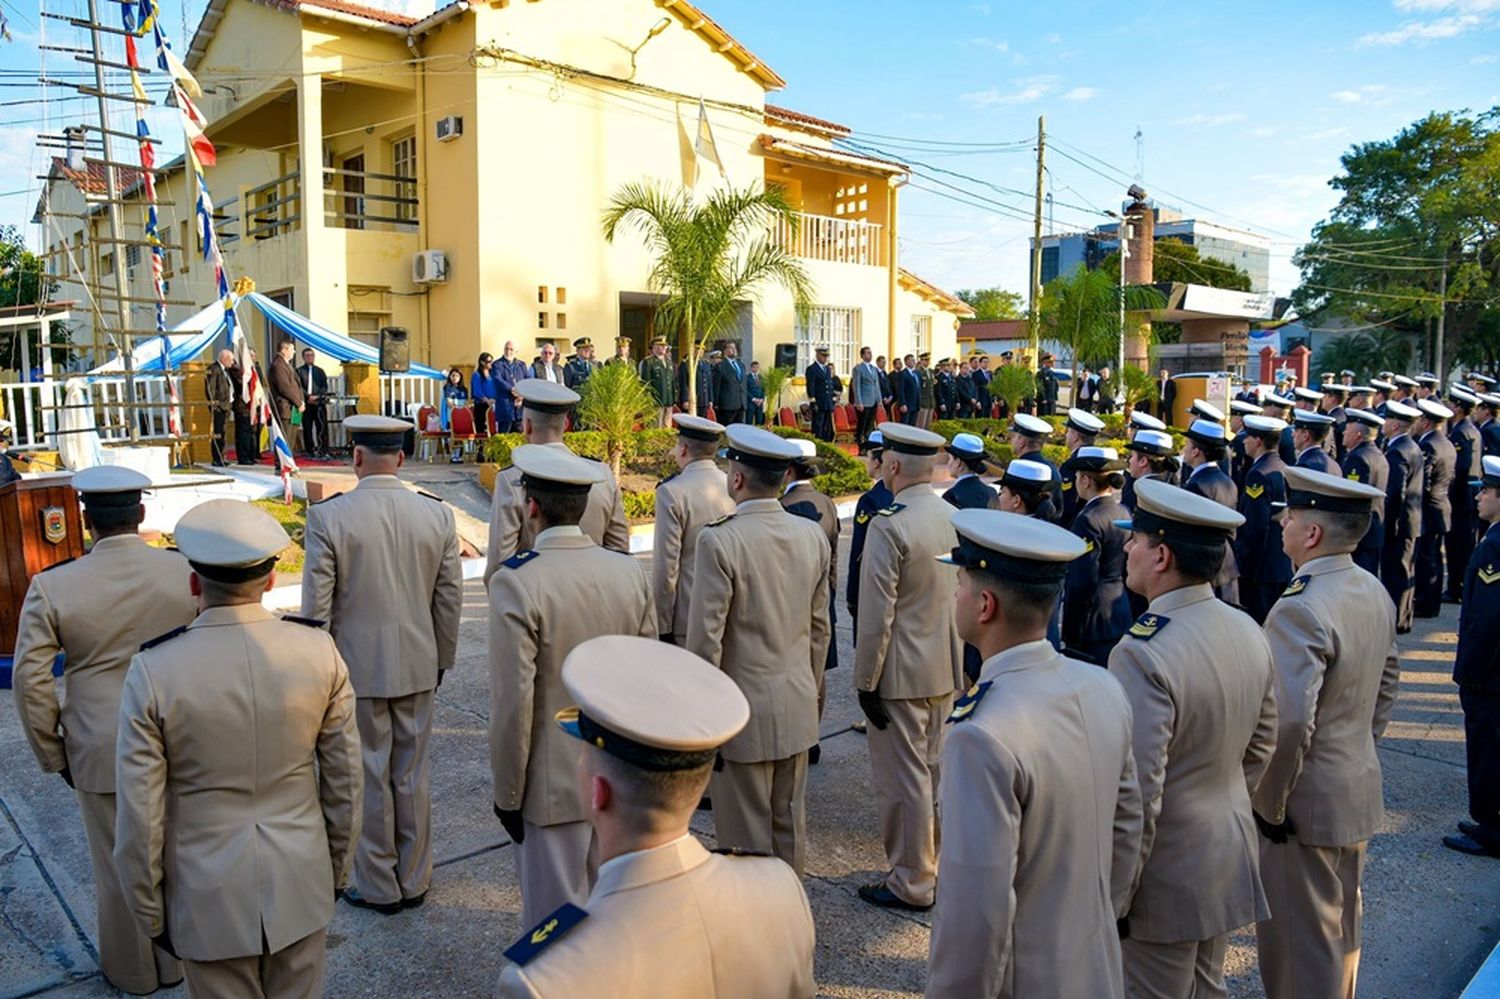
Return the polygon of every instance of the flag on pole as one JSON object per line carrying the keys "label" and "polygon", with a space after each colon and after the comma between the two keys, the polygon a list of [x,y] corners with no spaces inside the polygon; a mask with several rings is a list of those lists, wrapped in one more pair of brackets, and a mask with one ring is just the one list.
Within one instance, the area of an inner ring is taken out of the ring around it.
{"label": "flag on pole", "polygon": [[698,126],[694,147],[697,158],[711,163],[718,168],[721,177],[727,181],[727,174],[719,155],[703,100],[700,96]]}

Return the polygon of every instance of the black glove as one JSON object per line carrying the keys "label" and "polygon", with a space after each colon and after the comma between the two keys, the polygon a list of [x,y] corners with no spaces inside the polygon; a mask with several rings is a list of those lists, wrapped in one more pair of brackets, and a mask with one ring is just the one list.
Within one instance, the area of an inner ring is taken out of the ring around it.
{"label": "black glove", "polygon": [[180,958],[174,948],[168,931],[164,930],[161,934],[152,938],[152,943],[159,949],[165,952],[174,958]]}
{"label": "black glove", "polygon": [[440,669],[437,674],[437,677],[434,689],[435,690],[441,687],[444,678],[447,670]]}
{"label": "black glove", "polygon": [[59,775],[71,790],[75,788],[75,784],[69,767],[65,766],[59,773]]}
{"label": "black glove", "polygon": [[1253,812],[1254,821],[1261,835],[1274,844],[1285,844],[1289,836],[1295,833],[1289,819],[1279,824],[1272,823],[1265,819],[1257,812]]}
{"label": "black glove", "polygon": [[673,633],[669,632],[659,634],[659,641],[668,644],[673,645],[677,644]]}
{"label": "black glove", "polygon": [[1117,934],[1119,939],[1123,941],[1130,938],[1130,929],[1128,916],[1117,919]]}
{"label": "black glove", "polygon": [[858,691],[858,701],[861,709],[871,725],[880,730],[885,730],[891,721],[883,706],[880,696],[874,691]]}
{"label": "black glove", "polygon": [[513,843],[520,845],[524,839],[524,827],[521,810],[504,810],[497,803],[494,807],[494,811]]}

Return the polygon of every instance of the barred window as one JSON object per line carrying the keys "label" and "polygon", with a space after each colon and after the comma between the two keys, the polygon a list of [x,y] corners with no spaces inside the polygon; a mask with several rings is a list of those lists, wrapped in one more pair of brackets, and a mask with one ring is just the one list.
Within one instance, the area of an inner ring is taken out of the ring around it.
{"label": "barred window", "polygon": [[827,346],[830,352],[829,359],[839,374],[846,375],[851,371],[861,342],[861,310],[857,308],[846,308],[831,306],[812,306],[806,316],[797,320],[795,334],[797,357],[796,373],[801,374],[814,359],[814,349],[819,346]]}
{"label": "barred window", "polygon": [[928,315],[912,315],[910,319],[912,342],[912,352],[918,355],[931,349],[931,327],[932,317]]}

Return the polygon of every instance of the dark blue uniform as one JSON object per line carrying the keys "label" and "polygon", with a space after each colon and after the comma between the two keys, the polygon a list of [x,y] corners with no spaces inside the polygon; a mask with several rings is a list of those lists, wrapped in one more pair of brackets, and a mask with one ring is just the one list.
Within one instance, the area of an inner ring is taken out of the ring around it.
{"label": "dark blue uniform", "polygon": [[566,387],[581,392],[583,386],[594,371],[594,367],[591,362],[575,354],[568,358],[563,368],[564,383]]}
{"label": "dark blue uniform", "polygon": [[[1061,500],[1061,518],[1059,522],[1064,525],[1071,525],[1076,517],[1079,507],[1078,497],[1076,491],[1076,472],[1060,471],[1061,478],[1059,485]],[[1128,475],[1126,485],[1131,485],[1132,481]],[[1070,460],[1076,452],[1070,455]],[[1133,509],[1133,505],[1128,508]]]}
{"label": "dark blue uniform", "polygon": [[1385,541],[1382,556],[1381,578],[1397,609],[1397,626],[1399,634],[1409,632],[1412,624],[1415,581],[1415,553],[1417,541],[1422,532],[1422,513],[1424,460],[1421,449],[1409,434],[1401,434],[1389,443],[1385,453],[1389,471],[1385,512]]}
{"label": "dark blue uniform", "polygon": [[1069,563],[1063,594],[1062,638],[1069,655],[1102,666],[1107,663],[1109,654],[1133,621],[1124,581],[1127,533],[1113,522],[1126,518],[1126,512],[1116,496],[1098,496],[1085,504],[1072,522],[1071,531],[1086,541],[1087,549],[1083,555]]}
{"label": "dark blue uniform", "polygon": [[1059,376],[1052,368],[1042,368],[1037,372],[1038,413],[1043,416],[1054,415],[1059,391]]}
{"label": "dark blue uniform", "polygon": [[813,424],[812,429],[815,437],[831,443],[834,439],[833,411],[834,407],[834,392],[833,377],[825,364],[815,361],[805,369],[806,391],[811,404]]}
{"label": "dark blue uniform", "polygon": [[[1385,456],[1371,441],[1365,440],[1346,454],[1343,464],[1346,478],[1386,492],[1389,475],[1389,466]],[[1385,540],[1385,500],[1373,500],[1370,527],[1352,554],[1355,563],[1378,578],[1381,574],[1381,555]]]}
{"label": "dark blue uniform", "polygon": [[1422,533],[1416,547],[1416,587],[1414,599],[1414,615],[1425,618],[1436,617],[1440,612],[1444,571],[1443,556],[1445,540],[1453,525],[1451,497],[1457,459],[1454,447],[1443,433],[1432,430],[1423,435],[1418,444],[1423,454],[1424,464]]}
{"label": "dark blue uniform", "polygon": [[747,372],[746,381],[747,411],[747,421],[753,425],[762,425],[766,422],[765,405],[765,392],[763,384],[763,376]]}
{"label": "dark blue uniform", "polygon": [[905,407],[904,412],[898,412],[898,419],[907,425],[916,426],[920,404],[920,381],[914,369],[903,369],[895,374],[894,380],[895,403],[898,408]]}
{"label": "dark blue uniform", "polygon": [[[1183,487],[1188,491],[1206,497],[1232,510],[1237,509],[1239,492],[1233,481],[1217,464],[1207,463],[1189,473]],[[1227,539],[1224,543],[1224,560],[1219,572],[1212,581],[1216,596],[1227,603],[1239,606],[1238,570],[1232,545]]]}
{"label": "dark blue uniform", "polygon": [[1460,701],[1464,714],[1470,815],[1480,828],[1477,840],[1490,847],[1500,842],[1500,524],[1491,525],[1478,544],[1466,569],[1453,678],[1459,687]]}
{"label": "dark blue uniform", "polygon": [[1490,419],[1479,427],[1484,455],[1500,456],[1500,420]]}
{"label": "dark blue uniform", "polygon": [[1293,428],[1290,424],[1282,430],[1278,453],[1284,465],[1295,465],[1297,457],[1293,436]]}
{"label": "dark blue uniform", "polygon": [[958,406],[956,384],[955,377],[948,371],[939,371],[935,377],[935,410],[934,419],[956,419]]}
{"label": "dark blue uniform", "polygon": [[957,402],[957,413],[959,418],[969,418],[974,415],[977,404],[974,378],[971,370],[966,367],[961,369],[955,380],[955,387]]}
{"label": "dark blue uniform", "polygon": [[851,616],[853,630],[857,636],[857,612],[862,559],[869,522],[879,511],[891,505],[895,498],[883,481],[877,479],[872,488],[863,494],[857,502],[851,532],[849,564],[846,586],[846,603]]}
{"label": "dark blue uniform", "polygon": [[1315,445],[1310,447],[1297,456],[1295,466],[1337,476],[1342,475],[1342,471],[1338,465],[1320,446]]}
{"label": "dark blue uniform", "polygon": [[1228,448],[1230,459],[1230,474],[1236,487],[1241,489],[1250,463],[1245,451],[1244,442],[1246,431],[1242,429],[1229,441]]}
{"label": "dark blue uniform", "polygon": [[992,373],[983,369],[976,369],[973,374],[973,379],[977,404],[979,408],[978,417],[987,419],[991,417],[992,411],[992,398],[989,389],[989,385],[993,377]]}
{"label": "dark blue uniform", "polygon": [[1462,581],[1478,537],[1479,522],[1476,505],[1476,492],[1471,484],[1481,477],[1483,448],[1479,430],[1467,416],[1452,423],[1448,431],[1448,438],[1456,453],[1455,473],[1449,492],[1452,511],[1452,526],[1447,539],[1447,598],[1456,600],[1461,596]]}
{"label": "dark blue uniform", "polygon": [[1346,450],[1343,443],[1343,432],[1348,421],[1343,405],[1336,405],[1324,414],[1334,419],[1334,423],[1327,442],[1329,451],[1334,459],[1341,466],[1346,454]]}
{"label": "dark blue uniform", "polygon": [[1048,493],[1051,507],[1044,518],[1053,523],[1060,523],[1066,525],[1066,521],[1062,520],[1063,494],[1060,483],[1060,473],[1058,467],[1038,449],[1016,457],[1020,460],[1032,461],[1048,466],[1051,470],[1051,476]]}
{"label": "dark blue uniform", "polygon": [[1286,496],[1284,473],[1285,465],[1277,452],[1268,452],[1261,455],[1248,470],[1245,485],[1240,494],[1237,509],[1247,520],[1238,530],[1233,547],[1239,574],[1241,605],[1259,623],[1263,624],[1270,609],[1292,578],[1292,566],[1282,547],[1282,530],[1278,517]]}
{"label": "dark blue uniform", "polygon": [[980,479],[978,475],[971,474],[960,477],[941,497],[958,509],[988,509],[996,496],[995,490]]}

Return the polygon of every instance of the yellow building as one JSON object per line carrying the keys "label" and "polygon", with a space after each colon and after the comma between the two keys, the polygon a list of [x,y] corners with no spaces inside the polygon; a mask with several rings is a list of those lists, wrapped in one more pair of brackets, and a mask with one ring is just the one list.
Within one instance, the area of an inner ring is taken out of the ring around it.
{"label": "yellow building", "polygon": [[[780,344],[795,344],[799,374],[817,343],[829,343],[837,370],[847,373],[863,344],[884,355],[931,349],[936,359],[956,353],[956,319],[970,311],[956,298],[899,268],[897,249],[899,191],[907,168],[836,148],[845,127],[765,102],[785,81],[699,9],[683,0],[460,0],[420,20],[336,0],[212,0],[183,58],[208,91],[201,103],[219,159],[207,172],[230,279],[248,274],[259,290],[334,330],[372,340],[385,324],[409,328],[413,359],[439,366],[470,364],[481,350],[497,354],[507,340],[529,361],[540,341],[590,335],[606,357],[616,334],[630,335],[642,357],[653,305],[646,251],[632,236],[608,244],[599,232],[602,209],[621,184],[645,180],[692,186],[780,184],[800,211],[795,226],[774,235],[803,259],[816,288],[815,307],[799,320],[785,291],[767,287],[736,333],[744,355],[770,365]],[[193,241],[191,175],[178,166],[164,170],[158,186],[171,299],[199,307],[215,301],[213,279]],[[63,279],[78,265],[111,274],[108,257],[58,217],[50,266]],[[134,327],[151,327],[149,262],[128,250]],[[694,153],[702,100],[723,171]],[[50,194],[54,211],[69,209],[68,178],[59,175]],[[140,235],[139,211],[126,207],[127,228]],[[183,303],[170,309],[173,323],[197,310]],[[65,282],[60,297],[81,297]]]}

